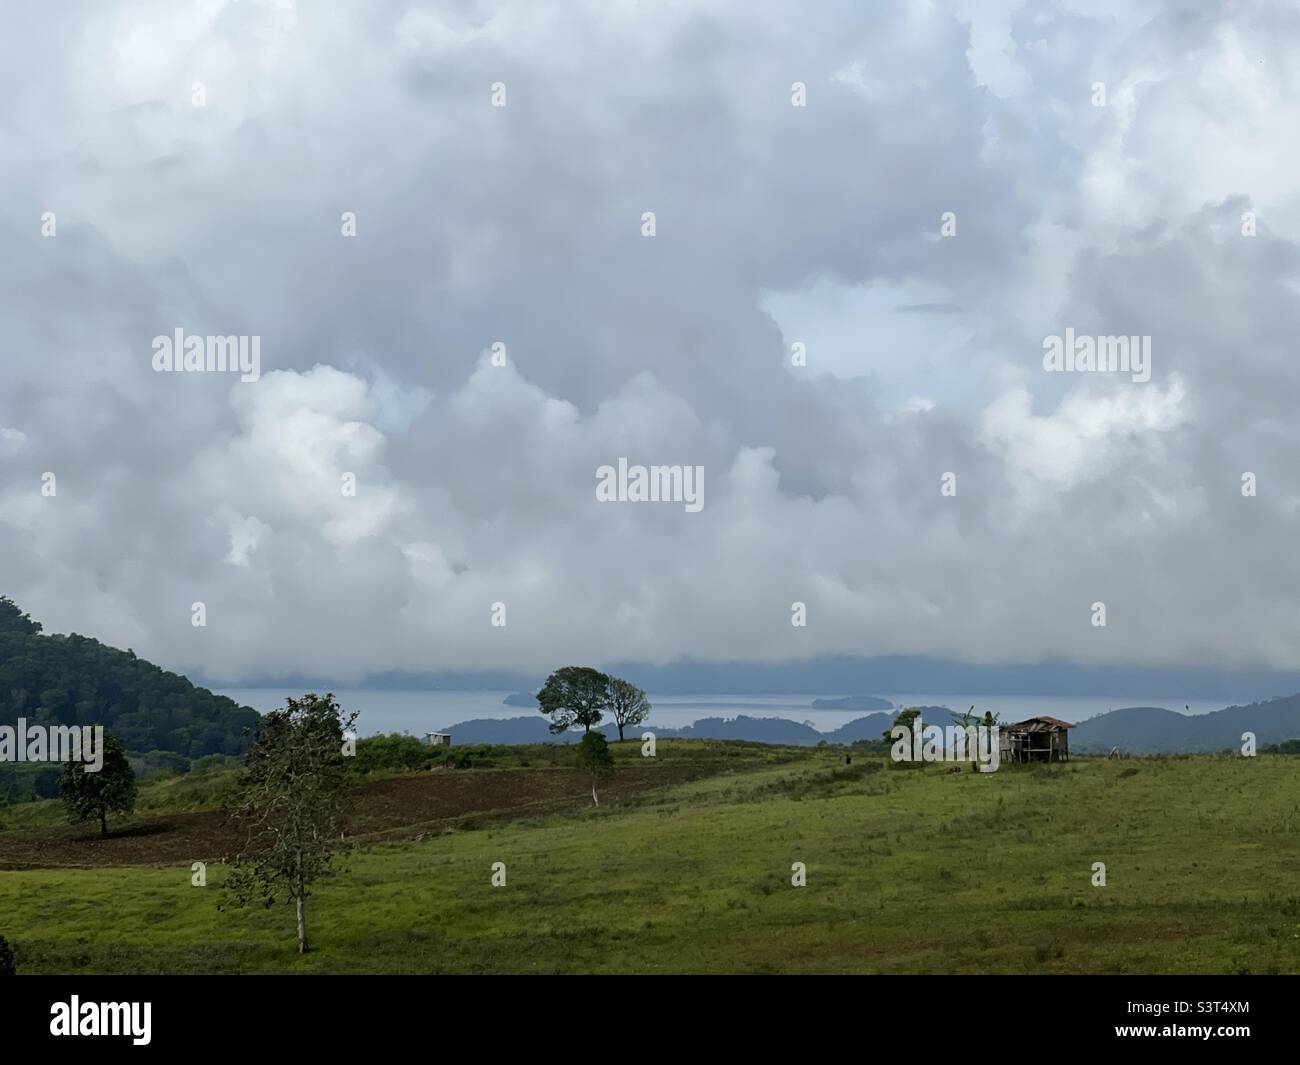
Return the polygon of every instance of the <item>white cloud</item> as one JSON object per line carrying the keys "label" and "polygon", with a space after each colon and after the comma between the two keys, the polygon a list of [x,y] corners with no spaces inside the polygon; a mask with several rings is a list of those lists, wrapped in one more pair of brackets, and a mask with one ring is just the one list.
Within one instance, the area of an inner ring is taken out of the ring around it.
{"label": "white cloud", "polygon": [[[425,9],[339,2],[324,19],[292,4],[94,5],[81,13],[50,7],[0,42],[1,135],[15,153],[1,180],[0,333],[6,337],[0,428],[0,586],[55,631],[79,630],[210,676],[486,668],[535,671],[563,661],[924,653],[997,661],[1058,657],[1091,662],[1300,664],[1278,627],[1300,590],[1286,562],[1300,516],[1294,432],[1300,219],[1293,164],[1300,106],[1299,21],[1285,8],[1122,4],[873,5],[716,2],[663,8],[502,0]],[[1155,374],[1148,384],[1043,373],[1041,339],[1065,329],[1153,336]],[[262,337],[262,381],[151,372],[150,338],[174,329]],[[706,509],[595,502],[595,469],[618,460],[705,466]],[[1080,623],[1080,605],[1114,600],[1105,634]],[[187,608],[206,601],[210,626],[196,637]],[[1259,473],[1259,497],[1240,496],[1241,471]],[[58,238],[39,237],[44,210],[59,213]],[[788,624],[793,600],[809,604],[808,628]],[[1089,105],[1092,81],[1108,83],[1109,107]],[[1239,233],[1246,208],[1259,211],[1260,236]],[[657,211],[659,236],[639,236],[643,210]],[[792,81],[807,82],[809,107],[790,107]],[[809,367],[790,366],[792,341],[808,343]],[[43,471],[58,473],[58,498],[38,494]],[[489,85],[507,83],[508,107],[490,108]],[[944,211],[957,214],[957,236],[935,237]],[[340,212],[357,212],[358,236],[340,236]],[[507,629],[489,626],[494,601],[508,603]],[[191,106],[191,82],[207,83],[208,107]],[[957,473],[957,496],[939,494],[942,473]],[[508,365],[484,356],[500,340]]]}

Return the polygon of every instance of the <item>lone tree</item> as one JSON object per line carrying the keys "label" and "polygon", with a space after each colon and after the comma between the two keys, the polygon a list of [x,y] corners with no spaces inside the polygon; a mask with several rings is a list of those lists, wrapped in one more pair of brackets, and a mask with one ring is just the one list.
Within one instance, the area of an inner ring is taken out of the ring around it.
{"label": "lone tree", "polygon": [[587,732],[577,746],[576,768],[591,774],[593,803],[598,806],[597,782],[612,777],[614,773],[614,761],[604,734],[598,731]]}
{"label": "lone tree", "polygon": [[103,734],[103,765],[98,771],[90,771],[84,761],[71,758],[64,765],[59,783],[59,791],[70,821],[75,824],[98,819],[103,837],[108,837],[107,816],[110,812],[128,814],[134,810],[137,794],[135,775],[128,761],[124,747],[118,738],[108,733]]}
{"label": "lone tree", "polygon": [[589,733],[592,726],[600,723],[604,710],[609,708],[609,677],[592,667],[562,667],[552,673],[536,696],[540,711],[551,719],[550,732],[560,734],[580,724]]}
{"label": "lone tree", "polygon": [[978,741],[976,733],[973,743],[970,729],[979,724],[979,718],[974,712],[973,704],[968,711],[960,714],[949,710],[953,723],[962,729],[967,738],[965,742],[966,752],[966,760],[971,763],[972,770],[978,770]]}
{"label": "lone tree", "polygon": [[263,718],[245,757],[244,771],[239,780],[234,819],[248,831],[245,847],[235,858],[226,885],[235,906],[245,906],[255,898],[268,908],[281,900],[295,904],[299,954],[309,951],[305,906],[311,883],[330,874],[333,855],[342,849],[342,797],[347,781],[344,759],[345,734],[352,731],[358,714],[344,716],[333,695],[309,693],[298,699],[288,698],[285,708],[269,712]]}
{"label": "lone tree", "polygon": [[895,717],[890,727],[881,734],[886,741],[893,741],[893,729],[900,726],[907,728],[911,732],[917,727],[921,712],[919,708],[902,709]]}
{"label": "lone tree", "polygon": [[14,953],[4,936],[0,936],[0,975],[16,975],[16,965]]}
{"label": "lone tree", "polygon": [[[893,733],[894,729],[901,726],[907,729],[910,736],[915,737],[917,731],[925,729],[920,708],[909,708],[902,710],[896,715],[892,724],[882,735],[884,740],[890,742],[892,755],[893,745],[901,741],[894,740]],[[913,761],[910,754],[903,761],[891,760],[890,769],[920,768],[924,763]],[[912,743],[908,742],[907,747],[909,753],[912,748]]]}
{"label": "lone tree", "polygon": [[620,678],[610,677],[608,698],[610,709],[618,728],[620,741],[624,740],[624,730],[626,726],[637,726],[644,722],[650,713],[651,705],[644,691],[635,685]]}

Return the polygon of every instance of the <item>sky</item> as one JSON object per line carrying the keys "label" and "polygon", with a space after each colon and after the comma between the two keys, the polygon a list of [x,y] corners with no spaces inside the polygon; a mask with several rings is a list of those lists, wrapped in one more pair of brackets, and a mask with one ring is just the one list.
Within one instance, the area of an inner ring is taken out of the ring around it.
{"label": "sky", "polygon": [[[1091,667],[1298,668],[1300,467],[1294,420],[1300,315],[1300,8],[1265,2],[693,2],[89,2],[18,6],[0,46],[0,588],[54,632],[83,632],[169,666],[230,682],[295,673],[349,680],[382,671],[509,670],[535,674],[569,663],[798,660],[827,656],[929,655],[978,664],[1060,661]],[[155,338],[185,335],[258,337],[261,376],[155,370]],[[703,506],[597,498],[600,467],[634,464],[702,467]],[[1149,337],[1150,376],[1045,369],[1046,337]]]}

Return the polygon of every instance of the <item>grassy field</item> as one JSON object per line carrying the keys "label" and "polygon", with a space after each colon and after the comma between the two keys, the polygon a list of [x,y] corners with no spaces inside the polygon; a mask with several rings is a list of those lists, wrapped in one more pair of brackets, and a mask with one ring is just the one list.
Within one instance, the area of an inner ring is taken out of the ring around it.
{"label": "grassy field", "polygon": [[[0,932],[16,945],[23,972],[758,972],[1300,973],[1300,763],[1288,757],[1196,757],[1089,760],[1048,767],[1004,767],[996,774],[890,769],[883,758],[858,758],[846,768],[842,751],[710,745],[660,744],[663,764],[707,757],[732,770],[601,805],[360,850],[348,857],[348,871],[318,888],[308,909],[314,953],[295,954],[291,910],[218,911],[222,867],[210,867],[207,888],[192,888],[190,867],[0,871]],[[806,863],[807,887],[791,886],[793,862]],[[506,887],[489,884],[495,862],[507,864]],[[1106,863],[1106,887],[1091,885],[1095,862]]]}

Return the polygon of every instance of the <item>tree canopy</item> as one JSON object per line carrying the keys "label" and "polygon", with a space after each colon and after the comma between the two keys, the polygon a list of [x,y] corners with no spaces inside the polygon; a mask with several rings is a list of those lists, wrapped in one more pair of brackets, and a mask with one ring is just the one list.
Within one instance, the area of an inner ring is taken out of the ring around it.
{"label": "tree canopy", "polygon": [[245,731],[257,726],[258,712],[192,684],[188,679],[140,659],[130,650],[123,651],[79,635],[41,635],[41,627],[8,598],[0,597],[0,724],[15,724],[20,716],[40,725],[102,725],[113,732],[129,751],[162,750],[196,758],[212,754],[238,755],[246,745]]}
{"label": "tree canopy", "polygon": [[343,848],[343,794],[349,782],[343,751],[346,735],[354,730],[357,713],[344,714],[333,695],[309,693],[298,699],[289,698],[285,707],[265,714],[246,755],[236,803],[236,820],[247,831],[247,840],[234,862],[225,886],[236,906],[244,906],[256,897],[269,906],[280,900],[295,904],[299,953],[308,953],[306,903],[312,883],[329,874],[334,854]]}
{"label": "tree canopy", "polygon": [[602,721],[606,711],[611,713],[618,728],[620,741],[624,738],[624,727],[641,724],[650,713],[651,705],[644,691],[630,682],[589,667],[568,666],[555,670],[535,697],[540,711],[551,719],[550,732],[559,734],[581,725],[586,733]]}
{"label": "tree canopy", "polygon": [[551,719],[550,732],[558,734],[580,725],[587,731],[602,720],[604,711],[609,707],[608,676],[590,667],[569,666],[558,669],[551,674],[537,695],[540,711]]}
{"label": "tree canopy", "polygon": [[135,775],[128,761],[122,743],[114,736],[105,732],[103,766],[97,771],[88,771],[84,761],[70,760],[64,765],[60,783],[60,794],[71,822],[78,823],[93,820],[99,821],[102,836],[108,837],[107,817],[109,813],[129,813],[134,810],[137,794]]}
{"label": "tree canopy", "polygon": [[592,793],[594,805],[598,805],[597,786],[598,781],[612,777],[614,770],[614,762],[605,736],[598,731],[586,733],[578,744],[575,765],[581,771],[589,774],[592,781]]}
{"label": "tree canopy", "polygon": [[625,727],[638,725],[644,722],[650,713],[651,705],[645,692],[634,684],[621,678],[610,676],[608,680],[609,702],[611,711],[618,728],[620,742],[624,739]]}

